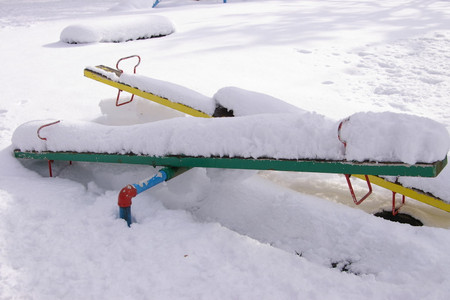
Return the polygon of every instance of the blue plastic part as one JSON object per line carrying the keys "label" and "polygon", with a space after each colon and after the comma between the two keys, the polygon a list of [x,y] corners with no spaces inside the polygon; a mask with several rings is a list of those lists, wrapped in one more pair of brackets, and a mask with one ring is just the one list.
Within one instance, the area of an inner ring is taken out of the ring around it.
{"label": "blue plastic part", "polygon": [[129,207],[119,207],[119,217],[127,222],[129,228],[132,222],[131,210],[131,206]]}
{"label": "blue plastic part", "polygon": [[[160,0],[156,0],[152,6],[152,8],[154,8],[159,4]],[[227,0],[223,0],[225,1]]]}
{"label": "blue plastic part", "polygon": [[145,191],[154,186],[167,180],[168,177],[166,172],[164,170],[160,170],[156,175],[150,178],[144,180],[136,184],[132,184],[133,187],[136,188],[137,194],[141,194],[140,193]]}

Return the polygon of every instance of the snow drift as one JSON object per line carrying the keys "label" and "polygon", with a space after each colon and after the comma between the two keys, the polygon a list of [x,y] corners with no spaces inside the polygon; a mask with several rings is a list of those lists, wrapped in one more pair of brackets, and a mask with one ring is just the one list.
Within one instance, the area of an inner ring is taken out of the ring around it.
{"label": "snow drift", "polygon": [[172,34],[175,30],[173,25],[166,17],[155,15],[149,16],[133,16],[121,17],[117,16],[106,18],[101,18],[87,22],[86,24],[75,24],[68,26],[61,31],[60,41],[71,44],[77,44],[103,42],[122,42],[140,39],[146,39],[154,37],[159,37]]}

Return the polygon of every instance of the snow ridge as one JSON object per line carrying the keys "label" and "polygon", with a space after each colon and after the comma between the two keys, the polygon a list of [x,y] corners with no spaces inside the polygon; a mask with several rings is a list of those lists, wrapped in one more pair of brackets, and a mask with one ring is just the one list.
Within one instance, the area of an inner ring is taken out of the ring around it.
{"label": "snow ridge", "polygon": [[124,42],[134,40],[165,36],[173,33],[175,29],[173,25],[166,17],[155,15],[150,16],[127,18],[117,16],[105,18],[100,18],[93,21],[92,20],[84,24],[76,24],[70,25],[63,29],[60,36],[60,41],[70,44],[78,44],[104,42]]}

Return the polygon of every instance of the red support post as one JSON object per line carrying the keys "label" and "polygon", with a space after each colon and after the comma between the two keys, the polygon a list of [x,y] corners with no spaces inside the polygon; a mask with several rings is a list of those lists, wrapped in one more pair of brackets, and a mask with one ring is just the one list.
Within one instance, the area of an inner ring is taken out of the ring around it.
{"label": "red support post", "polygon": [[397,208],[396,207],[396,192],[391,192],[393,193],[392,202],[392,215],[395,216],[397,215],[400,209],[405,203],[405,195],[402,195],[402,201],[401,205]]}
{"label": "red support post", "polygon": [[52,172],[52,166],[53,160],[48,160],[49,175],[49,177],[53,177]]}

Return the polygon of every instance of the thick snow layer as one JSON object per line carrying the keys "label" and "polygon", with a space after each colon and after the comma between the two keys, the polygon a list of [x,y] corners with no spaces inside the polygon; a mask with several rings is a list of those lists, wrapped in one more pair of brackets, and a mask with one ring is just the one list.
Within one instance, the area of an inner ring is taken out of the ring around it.
{"label": "thick snow layer", "polygon": [[150,16],[141,16],[123,17],[117,16],[105,18],[101,18],[81,24],[76,24],[70,25],[63,29],[60,36],[60,41],[71,44],[78,44],[102,42],[124,42],[132,40],[143,39],[168,35],[175,31],[173,24],[165,17],[155,15]]}
{"label": "thick snow layer", "polygon": [[233,116],[240,116],[265,113],[279,113],[300,112],[304,111],[299,108],[274,97],[261,93],[250,91],[235,87],[225,87],[216,92],[213,97],[215,103],[225,108],[230,111],[233,111]]}
{"label": "thick snow layer", "polygon": [[336,124],[317,114],[277,114],[230,118],[207,119],[201,118],[179,118],[140,125],[118,127],[106,126],[93,123],[64,121],[60,123],[43,129],[40,134],[46,137],[47,141],[40,140],[36,134],[36,130],[46,121],[38,121],[26,123],[18,128],[13,137],[13,147],[23,150],[40,151],[67,151],[109,153],[131,153],[157,156],[172,155],[236,157],[253,158],[267,157],[291,159],[302,158],[339,160],[343,159],[343,146],[336,137]]}
{"label": "thick snow layer", "polygon": [[387,112],[383,113],[377,113],[370,112],[366,113],[358,113],[353,115],[343,122],[340,134],[341,139],[346,142],[346,157],[349,159],[359,161],[369,160],[374,161],[402,161],[411,164],[418,162],[422,162],[429,163],[444,159],[450,148],[450,140],[448,132],[444,126],[430,119],[404,114],[399,114]]}
{"label": "thick snow layer", "polygon": [[174,155],[258,158],[269,157],[280,159],[311,159],[392,162],[403,162],[411,164],[418,162],[433,162],[444,159],[449,149],[449,136],[444,127],[436,122],[420,117],[390,113],[363,113],[352,115],[341,130],[341,139],[346,140],[346,149],[337,137],[338,123],[317,114],[304,112],[296,114],[264,114],[240,117],[207,119],[199,118],[178,118],[146,124],[130,126],[107,126],[93,123],[64,121],[42,129],[41,133],[47,140],[40,139],[36,133],[39,127],[50,122],[38,121],[25,123],[16,130],[12,138],[13,146],[23,151],[64,151],[110,153],[130,153],[157,156]]}

